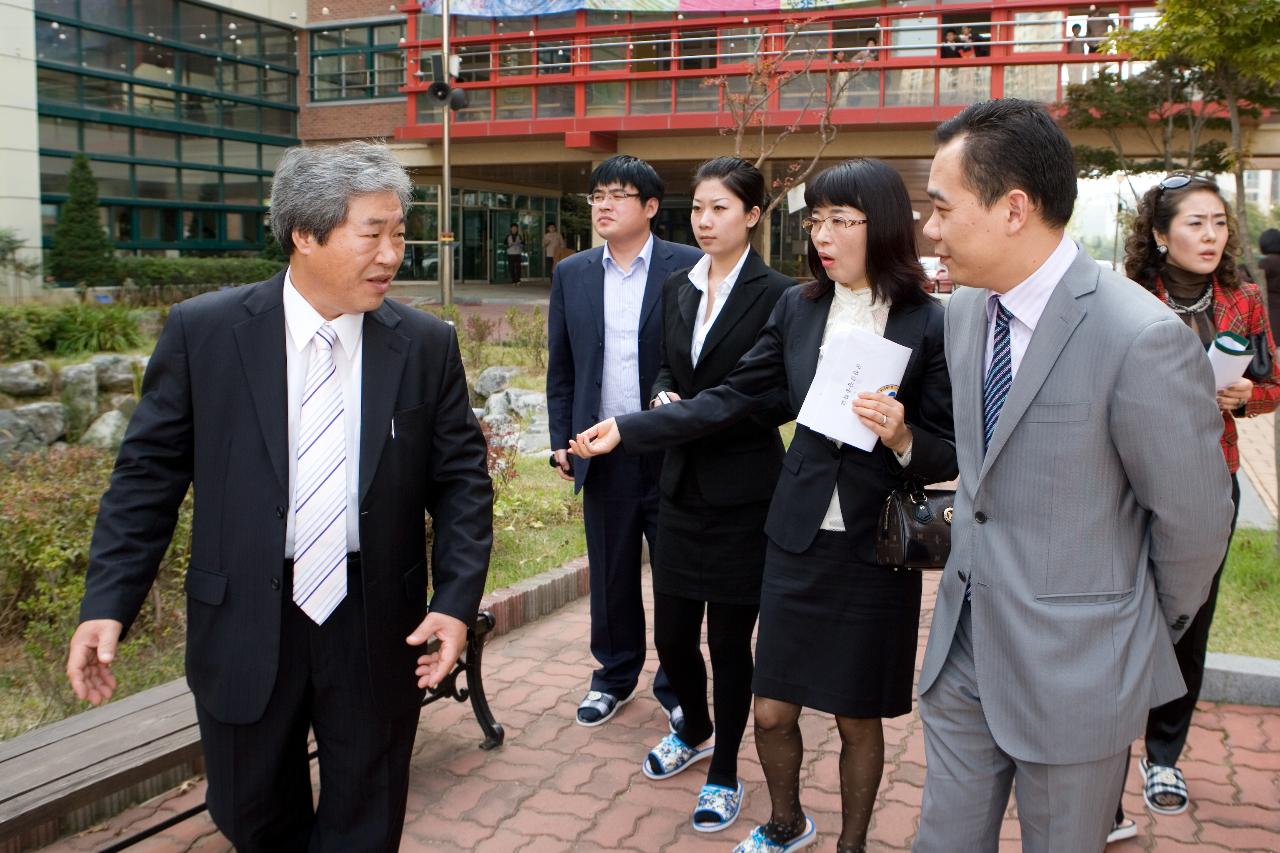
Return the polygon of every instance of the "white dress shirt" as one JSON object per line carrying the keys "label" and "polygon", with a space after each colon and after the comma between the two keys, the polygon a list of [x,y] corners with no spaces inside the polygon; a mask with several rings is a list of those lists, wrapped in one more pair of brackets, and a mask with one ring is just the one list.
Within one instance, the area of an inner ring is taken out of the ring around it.
{"label": "white dress shirt", "polygon": [[605,333],[600,408],[599,415],[602,420],[642,410],[639,374],[639,351],[638,330],[654,242],[651,232],[642,250],[626,271],[614,260],[607,242],[603,251],[604,285],[604,313]]}
{"label": "white dress shirt", "polygon": [[710,255],[704,255],[690,271],[688,275],[689,281],[701,294],[695,319],[691,348],[691,363],[696,367],[707,336],[727,301],[750,251],[749,245],[724,280],[717,287],[710,315],[706,317],[708,294],[709,290],[708,281],[712,259]]}
{"label": "white dress shirt", "polygon": [[[886,302],[873,302],[870,288],[855,291],[836,283],[833,298],[822,339],[824,346],[833,332],[853,328],[871,332],[883,338],[891,305]],[[837,486],[834,490],[820,529],[831,531],[846,531],[840,506]],[[901,456],[894,455],[903,467],[910,463],[911,448]]]}
{"label": "white dress shirt", "polygon": [[[326,321],[297,290],[292,281],[291,270],[287,270],[284,283],[283,306],[286,328],[285,343],[287,374],[289,473],[289,509],[286,528],[285,557],[292,558],[294,549],[296,497],[294,493],[297,470],[297,444],[302,398],[309,365],[315,351],[314,335]],[[346,452],[347,510],[345,515],[348,552],[360,551],[358,502],[362,358],[362,342],[363,314],[344,314],[329,322],[337,334],[338,341],[332,349],[338,381],[343,393]]]}
{"label": "white dress shirt", "polygon": [[1026,279],[1004,294],[990,293],[986,304],[987,338],[984,359],[984,377],[989,369],[994,347],[994,321],[998,300],[1014,316],[1010,322],[1011,376],[1015,378],[1038,322],[1055,288],[1076,258],[1078,247],[1065,233],[1060,243],[1043,264]]}

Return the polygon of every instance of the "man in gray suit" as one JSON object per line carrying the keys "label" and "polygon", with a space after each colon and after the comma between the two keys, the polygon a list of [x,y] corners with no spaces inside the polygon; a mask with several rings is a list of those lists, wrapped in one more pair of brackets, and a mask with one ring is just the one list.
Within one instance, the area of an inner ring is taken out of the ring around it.
{"label": "man in gray suit", "polygon": [[1209,364],[1196,338],[1174,314],[1139,286],[1099,266],[1063,234],[1077,193],[1071,145],[1040,104],[1009,99],[975,104],[941,126],[928,189],[935,209],[924,230],[956,282],[967,286],[952,297],[946,317],[946,352],[952,380],[959,475],[950,558],[942,578],[918,690],[928,766],[916,853],[995,851],[1011,785],[1016,794],[1024,851],[1097,853],[1104,846],[1122,784],[1127,747],[1143,730],[1148,710],[1185,692],[1172,646],[1202,602],[1226,546],[1232,510],[1228,477],[1217,441],[1221,430]]}

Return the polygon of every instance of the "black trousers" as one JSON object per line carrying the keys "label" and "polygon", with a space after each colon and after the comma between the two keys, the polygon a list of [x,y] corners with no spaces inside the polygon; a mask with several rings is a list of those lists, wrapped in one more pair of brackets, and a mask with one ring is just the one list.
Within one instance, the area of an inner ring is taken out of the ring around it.
{"label": "black trousers", "polygon": [[[207,802],[211,816],[239,853],[291,853],[295,851],[396,851],[399,847],[406,806],[410,758],[418,721],[417,712],[388,720],[371,690],[358,555],[348,561],[348,593],[322,626],[314,623],[284,594],[278,678],[263,718],[245,726],[219,722],[196,703],[208,780]],[[314,808],[308,748],[308,729],[314,729],[319,756],[320,797]],[[283,589],[292,589],[292,565],[286,561]]]}
{"label": "black trousers", "polygon": [[[708,783],[731,787],[737,785],[737,755],[751,708],[753,663],[751,640],[759,608],[758,604],[731,604],[701,601],[654,592],[654,639],[660,662],[680,703],[684,718],[677,732],[686,743],[696,747],[715,733],[716,741],[708,772]],[[707,673],[700,645],[704,611],[706,615],[707,637],[713,672],[714,725],[707,704]]]}
{"label": "black trousers", "polygon": [[[593,458],[583,490],[584,519],[589,561],[591,630],[591,652],[601,666],[592,673],[591,689],[626,698],[635,689],[647,652],[646,623],[641,584],[641,538],[647,539],[652,554],[656,542],[659,499],[657,467],[642,458],[619,453]],[[654,693],[665,708],[670,709],[679,703],[661,667],[653,682]]]}
{"label": "black trousers", "polygon": [[[1174,646],[1180,671],[1187,686],[1187,693],[1177,699],[1156,707],[1149,712],[1145,737],[1145,746],[1148,763],[1172,768],[1177,765],[1188,735],[1191,722],[1202,686],[1206,660],[1209,634],[1215,610],[1220,581],[1227,559],[1226,554],[1213,578],[1207,598],[1186,630]],[[1231,474],[1231,494],[1234,508],[1231,529],[1233,535],[1239,514],[1240,492],[1238,475]],[[1123,818],[1122,806],[1117,813],[1117,822]]]}
{"label": "black trousers", "polygon": [[522,255],[517,255],[507,254],[507,260],[511,283],[516,284],[520,283],[522,279]]}

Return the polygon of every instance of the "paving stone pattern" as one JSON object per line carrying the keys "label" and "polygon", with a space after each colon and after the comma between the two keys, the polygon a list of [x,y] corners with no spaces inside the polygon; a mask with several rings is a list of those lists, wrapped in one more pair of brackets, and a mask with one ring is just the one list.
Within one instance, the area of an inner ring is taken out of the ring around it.
{"label": "paving stone pattern", "polygon": [[[589,729],[573,724],[573,714],[594,665],[587,649],[589,620],[585,597],[491,642],[485,656],[487,686],[495,714],[507,731],[507,744],[494,752],[479,751],[480,732],[467,705],[437,703],[424,711],[416,748],[402,851],[469,850],[491,853],[558,851],[727,851],[769,814],[768,799],[749,729],[739,767],[746,784],[746,804],[739,822],[720,834],[693,832],[688,820],[705,771],[700,767],[662,783],[648,780],[639,771],[644,755],[666,732],[666,718],[647,687],[655,665],[652,652],[638,697],[605,726]],[[1127,781],[1125,803],[1139,826],[1139,838],[1109,847],[1112,853],[1199,851],[1280,851],[1280,714],[1273,709],[1201,703],[1182,763],[1195,803],[1185,815],[1153,819],[1143,808],[1136,769]],[[917,823],[925,771],[921,723],[915,714],[886,722],[886,773],[870,830],[869,851],[908,851]],[[839,830],[838,737],[829,716],[806,711],[801,721],[806,747],[801,799],[820,830],[819,850],[832,850]],[[48,847],[48,851],[91,851],[201,801],[204,784],[199,779],[91,830]],[[230,846],[203,815],[135,847],[139,853],[230,850]],[[1001,850],[1020,850],[1018,829],[1012,809],[1002,831]],[[936,586],[935,575],[926,580],[921,655]]]}

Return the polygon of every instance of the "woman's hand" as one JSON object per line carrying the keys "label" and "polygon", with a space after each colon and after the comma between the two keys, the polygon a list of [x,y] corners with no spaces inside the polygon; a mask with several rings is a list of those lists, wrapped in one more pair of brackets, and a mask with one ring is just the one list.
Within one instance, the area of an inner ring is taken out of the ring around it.
{"label": "woman's hand", "polygon": [[597,424],[578,434],[577,439],[571,439],[569,443],[569,450],[577,456],[584,459],[609,453],[620,444],[620,435],[617,429],[615,419],[611,418]]}
{"label": "woman's hand", "polygon": [[1242,378],[1217,391],[1216,398],[1220,410],[1226,412],[1233,412],[1248,402],[1252,394],[1253,382],[1247,378]]}
{"label": "woman's hand", "polygon": [[862,392],[852,404],[852,410],[860,419],[862,423],[874,432],[885,446],[900,455],[911,445],[912,437],[910,429],[905,422],[905,409],[896,398],[882,393]]}
{"label": "woman's hand", "polygon": [[681,400],[680,395],[675,391],[664,391],[660,393],[651,400],[649,405],[651,409],[671,402],[675,402]]}

